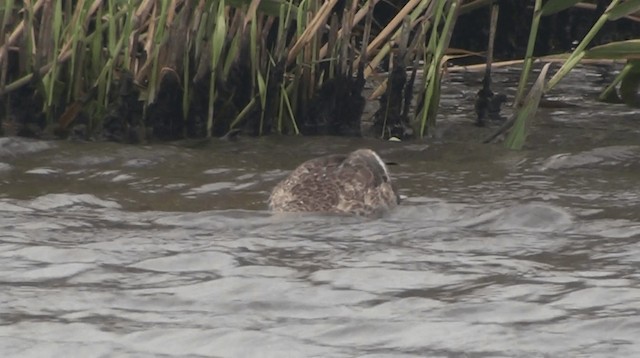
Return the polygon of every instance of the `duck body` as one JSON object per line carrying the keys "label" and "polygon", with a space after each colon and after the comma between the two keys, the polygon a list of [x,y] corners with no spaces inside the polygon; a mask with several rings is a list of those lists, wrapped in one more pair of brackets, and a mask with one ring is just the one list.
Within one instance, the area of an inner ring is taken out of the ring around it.
{"label": "duck body", "polygon": [[274,188],[269,199],[269,206],[272,211],[279,212],[317,212],[347,214],[372,217],[381,216],[396,207],[400,201],[393,184],[386,165],[374,151],[367,149],[360,149],[345,155],[329,155],[309,160],[300,165]]}

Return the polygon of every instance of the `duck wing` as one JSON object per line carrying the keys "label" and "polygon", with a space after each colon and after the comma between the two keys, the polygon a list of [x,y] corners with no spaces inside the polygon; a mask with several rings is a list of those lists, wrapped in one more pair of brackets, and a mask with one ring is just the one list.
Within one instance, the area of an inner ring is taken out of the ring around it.
{"label": "duck wing", "polygon": [[313,212],[332,211],[339,201],[339,184],[336,179],[335,173],[339,165],[343,162],[346,157],[339,155],[331,155],[309,160],[300,165],[286,178],[275,187],[270,198],[270,206],[273,210],[280,211],[296,211]]}

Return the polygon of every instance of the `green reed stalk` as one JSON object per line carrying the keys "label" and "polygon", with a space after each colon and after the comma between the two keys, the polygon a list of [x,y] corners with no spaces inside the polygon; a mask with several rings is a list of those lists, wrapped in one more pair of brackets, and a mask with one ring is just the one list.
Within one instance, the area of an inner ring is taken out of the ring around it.
{"label": "green reed stalk", "polygon": [[[124,37],[120,37],[116,43],[114,44],[114,48],[109,50],[109,56],[107,60],[103,63],[99,73],[94,82],[94,86],[97,86],[103,83],[106,89],[109,89],[111,85],[111,80],[113,76],[113,69],[118,59],[117,55],[122,49],[126,40]],[[105,107],[107,104],[105,102]]]}
{"label": "green reed stalk", "polygon": [[569,8],[580,2],[582,0],[548,0],[542,9],[542,15],[544,16],[551,15]]}
{"label": "green reed stalk", "polygon": [[72,55],[70,59],[70,66],[69,70],[70,82],[71,85],[68,88],[66,99],[68,103],[78,94],[80,93],[82,86],[82,66],[80,65],[85,57],[84,44],[85,30],[82,25],[87,12],[86,3],[84,0],[80,0],[76,6],[72,19],[68,27],[70,34]]}
{"label": "green reed stalk", "polygon": [[640,108],[640,98],[639,94],[640,90],[640,60],[631,60],[627,63],[631,66],[626,76],[622,80],[620,86],[620,93],[622,101],[628,106],[635,108]]}
{"label": "green reed stalk", "polygon": [[619,2],[619,0],[612,0],[607,8],[587,34],[585,36],[561,67],[548,82],[545,88],[545,92],[547,92],[551,89],[565,76],[576,66],[585,55],[586,53],[585,49],[599,31],[609,19],[611,10],[614,9]]}
{"label": "green reed stalk", "polygon": [[256,76],[257,74],[257,80],[259,93],[259,97],[261,106],[260,116],[259,131],[259,135],[262,135],[262,131],[264,127],[264,118],[266,105],[267,89],[267,82],[269,77],[269,71],[268,69],[266,75],[267,76],[263,76],[261,72],[257,71]]}
{"label": "green reed stalk", "polygon": [[109,0],[107,8],[108,23],[107,30],[107,48],[111,56],[115,54],[113,52],[116,46],[118,35],[118,24],[116,16],[117,8],[116,0]]}
{"label": "green reed stalk", "polygon": [[[456,13],[461,0],[451,1],[451,3],[447,13],[445,23],[441,32],[438,40],[435,39],[437,35],[436,31],[432,31],[432,37],[430,41],[435,44],[435,52],[429,63],[425,63],[426,71],[424,97],[423,106],[420,113],[421,121],[419,136],[423,138],[427,128],[435,128],[436,122],[437,108],[439,104],[440,96],[440,72],[441,62],[445,51],[448,46],[452,31],[457,17]],[[437,29],[440,15],[444,12],[444,6],[447,1],[439,1],[436,13],[436,22],[434,22],[433,29]]]}
{"label": "green reed stalk", "polygon": [[633,67],[633,63],[627,63],[620,72],[610,84],[604,89],[598,97],[598,101],[616,103],[621,101],[617,93],[616,89],[618,85],[622,82],[622,79],[626,77]]}
{"label": "green reed stalk", "polygon": [[[294,85],[296,96],[295,104],[304,107],[307,103],[307,94],[309,90],[305,85],[310,83],[308,76],[308,68],[304,64],[304,53],[298,51],[295,55],[296,69],[295,67],[296,77],[300,77],[301,81],[294,81],[295,85]],[[296,15],[296,38],[299,39],[302,35],[307,24],[307,12],[312,11],[309,9],[311,0],[302,0],[298,8]],[[287,64],[289,61],[289,54],[292,52],[290,48],[287,57]]]}
{"label": "green reed stalk", "polygon": [[535,0],[532,23],[529,35],[525,57],[518,85],[516,96],[513,105],[515,107],[519,107],[526,87],[531,70],[534,58],[533,55],[539,24],[542,14],[541,10],[542,4],[542,0]]}
{"label": "green reed stalk", "polygon": [[[4,93],[6,89],[6,85],[8,72],[8,62],[0,62],[0,94]],[[5,55],[6,57],[6,51],[7,53],[8,49],[2,46],[0,46],[0,56]],[[8,39],[8,34],[4,36]],[[1,127],[0,130],[1,132]]]}
{"label": "green reed stalk", "polygon": [[263,70],[261,62],[259,57],[261,53],[260,49],[258,45],[260,41],[258,37],[257,20],[254,16],[250,21],[250,49],[252,80],[251,92],[254,93],[257,85],[258,95],[261,107],[258,132],[261,136],[264,126],[264,119],[266,107],[267,93],[267,81],[269,81],[269,70],[268,67],[265,74],[262,73]]}
{"label": "green reed stalk", "polygon": [[[320,71],[318,59],[318,43],[319,37],[316,33],[308,42],[306,48],[309,54],[307,65],[309,65],[310,71],[310,78],[312,82],[310,86],[309,98],[312,98],[315,93],[315,90],[321,87],[324,81],[323,82],[322,74],[317,73]],[[319,26],[320,29],[324,27],[328,18],[327,16]],[[320,1],[316,1],[316,10],[319,11],[319,5]]]}
{"label": "green reed stalk", "polygon": [[235,34],[232,38],[228,49],[226,55],[226,57],[223,63],[222,74],[223,78],[228,78],[229,73],[235,61],[238,57],[239,52],[242,45],[242,40],[243,36],[241,27],[238,28]]}
{"label": "green reed stalk", "polygon": [[186,122],[188,118],[190,105],[191,88],[190,84],[191,76],[189,61],[189,51],[188,46],[183,55],[183,76],[182,80],[183,86],[182,107],[182,111],[183,119]]}
{"label": "green reed stalk", "polygon": [[[260,67],[258,43],[257,26],[255,18],[249,23],[250,29],[250,34],[249,32],[250,39],[249,46],[250,50],[251,76],[252,81],[251,88],[252,92],[256,92],[254,90],[256,87],[256,81],[260,81],[260,78],[257,77],[262,75],[260,72],[261,68]],[[262,97],[263,94],[259,87],[260,94]],[[262,78],[262,82],[264,82],[264,78]],[[263,99],[261,98],[261,104]]]}
{"label": "green reed stalk", "polygon": [[[0,34],[6,34],[9,32],[7,27],[10,20],[12,16],[15,16],[13,12],[14,8],[14,0],[5,0],[5,4],[3,9],[3,13],[2,20],[0,23]],[[6,42],[3,35],[0,39],[0,45],[4,45]],[[0,59],[0,63],[2,63],[1,58]]]}
{"label": "green reed stalk", "polygon": [[207,11],[203,11],[196,16],[200,19],[197,23],[197,28],[195,31],[195,37],[193,42],[194,50],[194,59],[201,59],[205,50],[206,46],[205,45],[206,41],[204,40],[208,37],[207,30],[208,28],[207,23],[210,21],[209,18],[210,13]]}
{"label": "green reed stalk", "polygon": [[37,61],[38,55],[34,56],[36,47],[35,40],[34,28],[35,8],[31,2],[29,2],[26,10],[26,26],[25,33],[23,37],[25,44],[21,49],[20,60],[21,58],[24,62],[21,63],[21,72],[25,71],[28,69],[38,69],[41,62]]}
{"label": "green reed stalk", "polygon": [[[125,38],[128,40],[132,38],[135,15],[135,8],[132,7],[130,3],[125,4],[125,15],[123,27],[121,37]],[[131,70],[131,66],[132,64],[131,60],[136,50],[135,48],[135,44],[131,42],[131,46],[124,46],[123,53],[123,60],[121,64],[122,68],[126,70]]]}
{"label": "green reed stalk", "polygon": [[[640,71],[640,60],[634,59],[629,59],[621,71],[603,92],[599,95],[598,100],[605,102],[616,103],[625,102],[633,107],[638,107],[635,103],[638,90],[637,86],[634,85],[630,86],[628,85],[630,81],[634,81]],[[623,98],[619,98],[616,88],[620,84],[620,94]],[[636,50],[634,57],[640,51]],[[640,49],[640,41],[638,41],[638,46]]]}
{"label": "green reed stalk", "polygon": [[[52,32],[52,47],[50,47],[50,53],[47,54],[46,63],[52,63],[52,67],[47,75],[43,77],[43,83],[46,93],[46,99],[44,105],[45,109],[51,109],[53,106],[54,98],[54,94],[56,94],[56,85],[58,77],[58,62],[56,58],[60,48],[60,42],[61,30],[63,26],[62,21],[62,9],[60,1],[56,1],[52,10],[52,21],[50,24]],[[46,111],[48,120],[50,120],[51,111]],[[47,33],[49,29],[41,29],[41,33]]]}
{"label": "green reed stalk", "polygon": [[[26,3],[21,12],[25,14],[23,20],[19,22],[15,29],[9,35],[5,40],[0,51],[0,64],[5,64],[9,51],[9,46],[17,46],[19,49],[19,73],[22,74],[29,70],[34,68],[36,64],[34,53],[35,44],[32,42],[36,39],[33,30],[34,14],[42,8],[45,2],[44,0],[38,0],[35,4],[31,1]],[[8,84],[0,94],[5,94],[23,86],[31,81],[33,77],[33,72],[22,77],[10,84]],[[40,75],[40,71],[36,74]]]}
{"label": "green reed stalk", "polygon": [[245,119],[250,113],[253,108],[256,104],[256,97],[252,97],[248,104],[244,107],[232,122],[230,124],[228,128],[233,129]]}
{"label": "green reed stalk", "polygon": [[[227,27],[225,12],[225,0],[221,0],[217,2],[218,7],[215,18],[215,22],[213,34],[210,41],[211,49],[211,70],[209,94],[209,101],[206,134],[207,138],[211,138],[214,121],[214,104],[216,97],[216,77],[218,65],[220,60],[225,42]],[[212,7],[216,5],[213,3]]]}
{"label": "green reed stalk", "polygon": [[[284,128],[284,118],[288,115],[297,134],[299,134],[295,122],[294,108],[291,103],[287,89],[286,82],[286,73],[284,73],[280,79],[279,100],[278,113],[276,123],[276,131],[282,135]],[[279,11],[277,36],[275,50],[275,61],[278,65],[286,57],[285,50],[286,30],[289,26],[292,12],[291,9],[291,4],[290,1],[288,5],[281,5]],[[292,88],[293,82],[288,86]],[[285,104],[287,109],[285,112]]]}
{"label": "green reed stalk", "polygon": [[300,133],[295,118],[293,107],[291,103],[289,93],[283,84],[281,84],[281,88],[282,98],[283,98],[287,108],[288,114],[291,119],[291,124],[293,128],[294,132],[294,134],[299,135]]}
{"label": "green reed stalk", "polygon": [[[101,70],[104,66],[102,52],[102,36],[94,36],[90,44],[91,56],[89,70],[89,77],[93,79],[99,78]],[[98,108],[102,109],[106,107],[108,103],[107,98],[107,84],[102,81],[95,81],[95,85],[97,89],[97,96],[96,100],[98,104]],[[105,24],[101,21],[95,21],[95,33],[102,34]],[[98,7],[96,14],[97,19],[101,19],[104,11],[103,7]]]}
{"label": "green reed stalk", "polygon": [[[166,32],[169,0],[162,0],[160,3],[160,12],[157,23],[153,21],[154,26],[151,35],[153,39],[152,44],[152,48],[150,52],[152,61],[151,69],[147,91],[146,107],[155,102],[155,98],[159,90],[160,82],[159,74],[160,76],[160,52],[164,46],[164,42],[166,38]],[[155,12],[158,8],[156,3]]]}
{"label": "green reed stalk", "polygon": [[505,142],[506,147],[513,150],[519,150],[523,147],[530,127],[538,108],[540,100],[544,92],[544,84],[546,76],[550,63],[547,63],[540,72],[539,76],[524,101],[523,105],[516,115],[515,121]]}

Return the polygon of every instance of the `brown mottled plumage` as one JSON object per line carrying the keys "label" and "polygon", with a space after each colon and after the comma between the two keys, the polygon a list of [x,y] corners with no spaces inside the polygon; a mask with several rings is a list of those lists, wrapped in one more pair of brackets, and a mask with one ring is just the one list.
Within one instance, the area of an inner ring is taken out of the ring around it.
{"label": "brown mottled plumage", "polygon": [[329,155],[304,162],[274,188],[269,199],[269,206],[271,210],[278,212],[320,212],[352,214],[362,216],[379,216],[396,207],[399,202],[399,197],[395,190],[385,164],[374,151],[367,149],[360,149],[345,155]]}

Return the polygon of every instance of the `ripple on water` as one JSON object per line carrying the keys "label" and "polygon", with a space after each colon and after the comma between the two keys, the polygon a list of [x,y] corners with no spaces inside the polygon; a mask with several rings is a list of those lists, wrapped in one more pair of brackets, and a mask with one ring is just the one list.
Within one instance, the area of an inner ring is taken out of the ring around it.
{"label": "ripple on water", "polygon": [[[562,149],[570,155],[553,163],[546,147],[542,160],[538,151],[504,154],[500,148],[486,146],[473,152],[433,142],[425,153],[423,145],[373,142],[356,142],[383,148],[380,153],[406,161],[392,168],[407,199],[397,211],[379,220],[319,215],[273,215],[265,211],[269,188],[292,166],[311,155],[345,150],[356,144],[353,138],[331,147],[307,137],[304,150],[293,150],[291,145],[264,143],[272,152],[242,151],[243,160],[237,160],[244,142],[212,144],[228,155],[212,156],[210,148],[196,150],[164,146],[119,148],[57,142],[65,150],[15,159],[15,153],[1,158],[14,168],[0,179],[0,350],[4,356],[269,357],[640,357],[640,273],[640,225],[637,213],[638,186],[634,172],[636,149],[610,147],[600,150]],[[173,210],[171,202],[186,203],[182,211],[127,211],[118,204],[148,200],[167,201],[166,210]],[[74,193],[59,193],[61,176],[24,174],[35,168],[55,168],[74,180]],[[232,207],[247,208],[242,200],[251,200],[260,210],[225,210]],[[192,212],[202,208],[188,206],[200,200],[208,211]],[[265,161],[246,160],[253,155]],[[0,139],[0,157],[5,149]]]}
{"label": "ripple on water", "polygon": [[44,167],[45,168],[36,168],[29,170],[25,172],[26,174],[45,175],[49,175],[58,174],[62,172],[60,169]]}
{"label": "ripple on water", "polygon": [[591,165],[614,166],[618,165],[623,162],[636,163],[638,155],[640,154],[640,146],[609,146],[596,148],[574,154],[565,153],[553,155],[544,161],[539,167],[540,170],[557,169],[567,169],[587,166]]}
{"label": "ripple on water", "polygon": [[36,140],[18,137],[0,137],[0,157],[12,157],[20,155],[39,152],[56,147],[56,143],[52,142]]}
{"label": "ripple on water", "polygon": [[231,255],[220,252],[212,251],[200,251],[196,253],[172,253],[167,256],[148,259],[128,266],[131,267],[149,270],[174,272],[185,271],[196,271],[227,270],[236,264],[235,258]]}
{"label": "ripple on water", "polygon": [[[3,338],[2,342],[3,354],[9,357],[95,357],[108,356],[118,351],[119,346],[114,347],[115,335],[105,333],[97,329],[91,324],[69,324],[46,322],[48,323],[24,323],[13,325],[13,329],[9,333],[20,338]],[[5,336],[6,332],[0,326],[0,336]],[[58,332],[57,336],[51,332]]]}
{"label": "ripple on water", "polygon": [[189,197],[194,197],[198,195],[216,193],[223,190],[228,190],[234,188],[236,184],[233,182],[217,182],[203,185],[195,188],[193,188],[183,194],[186,196]]}
{"label": "ripple on water", "polygon": [[[321,357],[331,355],[335,350],[330,347],[312,346],[296,338],[266,332],[241,330],[225,328],[211,329],[197,329],[152,329],[146,332],[134,333],[124,337],[123,341],[138,351],[148,353],[175,355],[191,354],[195,355],[210,356],[214,351],[216,356],[227,357],[271,357],[275,358],[286,357]],[[169,341],[173,344],[165,344]],[[269,347],[266,351],[263,347]]]}
{"label": "ripple on water", "polygon": [[573,223],[572,215],[562,208],[551,205],[540,203],[527,203],[506,208],[491,226],[495,230],[506,230],[521,231],[519,230],[556,232],[565,230],[571,227]]}
{"label": "ripple on water", "polygon": [[15,265],[12,269],[12,273],[0,273],[0,281],[7,282],[41,282],[54,279],[59,279],[68,278],[90,269],[94,266],[90,264],[78,263],[68,263],[64,264],[60,264],[48,265],[44,267],[37,267],[21,265]]}
{"label": "ripple on water", "polygon": [[639,300],[640,289],[631,288],[624,286],[622,287],[590,287],[574,291],[566,294],[561,298],[553,302],[553,306],[562,308],[568,310],[585,310],[596,316],[608,313],[619,313],[623,315],[626,313],[635,311],[640,312],[638,304]]}
{"label": "ripple on water", "polygon": [[[0,280],[13,287],[0,293],[0,301],[9,303],[0,311],[13,322],[0,330],[15,352],[35,355],[43,351],[20,344],[21,339],[32,339],[31,345],[61,352],[72,348],[84,353],[84,345],[97,342],[83,336],[99,329],[106,354],[165,355],[192,354],[230,356],[254,355],[264,351],[276,356],[299,351],[301,356],[383,356],[392,352],[409,356],[446,356],[472,354],[508,357],[535,353],[556,355],[566,352],[590,352],[589,345],[613,345],[612,341],[583,335],[568,344],[552,330],[565,331],[576,327],[560,327],[581,312],[591,312],[587,319],[595,323],[603,315],[616,315],[626,320],[619,338],[625,342],[636,322],[627,315],[635,310],[639,293],[628,288],[634,281],[621,281],[617,270],[565,272],[563,267],[535,255],[560,255],[566,247],[582,248],[597,241],[581,240],[577,246],[564,232],[582,220],[557,207],[535,203],[503,208],[440,204],[427,221],[410,221],[394,215],[379,221],[345,218],[304,216],[280,217],[258,212],[238,211],[192,213],[126,212],[108,206],[79,217],[75,211],[52,215],[64,206],[51,205],[49,209],[40,209],[44,224],[57,222],[58,228],[34,228],[52,239],[64,235],[67,241],[43,241],[38,235],[16,236],[1,254],[6,273]],[[61,334],[32,338],[40,324],[55,330],[60,319],[78,326],[61,325]],[[594,254],[604,249],[615,254],[623,247],[605,246],[593,248]],[[83,207],[87,201],[74,198],[62,202]],[[127,227],[104,226],[103,222],[128,223]],[[56,281],[53,287],[23,285]],[[15,240],[32,243],[28,247],[16,247]],[[612,260],[627,256],[601,256],[599,260]],[[251,348],[238,344],[252,338]],[[31,319],[19,316],[15,312],[29,313]],[[81,326],[90,325],[91,329],[78,333]],[[101,238],[85,241],[86,234]],[[94,229],[89,233],[83,231],[87,224]],[[170,340],[172,345],[159,345]]]}
{"label": "ripple on water", "polygon": [[25,212],[29,212],[33,211],[33,209],[25,207],[24,206],[11,203],[4,200],[0,200],[0,211],[5,212],[10,212],[15,213],[20,212],[24,213]]}
{"label": "ripple on water", "polygon": [[0,174],[9,172],[10,171],[13,169],[13,166],[7,163],[1,162],[0,163]]}
{"label": "ripple on water", "polygon": [[30,207],[39,210],[48,210],[71,206],[90,206],[104,208],[120,208],[119,204],[113,201],[103,200],[91,194],[64,194],[47,194],[34,199],[31,203]]}
{"label": "ripple on water", "polygon": [[4,250],[0,253],[0,257],[12,258],[14,260],[18,258],[22,260],[40,263],[55,263],[62,264],[70,262],[81,263],[92,263],[108,256],[87,248],[75,247],[57,247],[40,245],[38,246],[33,246],[21,247],[15,250]]}
{"label": "ripple on water", "polygon": [[446,274],[434,272],[427,272],[387,269],[373,266],[366,268],[345,268],[317,271],[311,275],[311,279],[316,282],[327,283],[336,289],[352,289],[361,290],[367,292],[375,292],[379,294],[391,293],[403,290],[420,289],[426,289],[448,285],[453,285],[462,281],[472,278],[468,275],[464,275]]}

